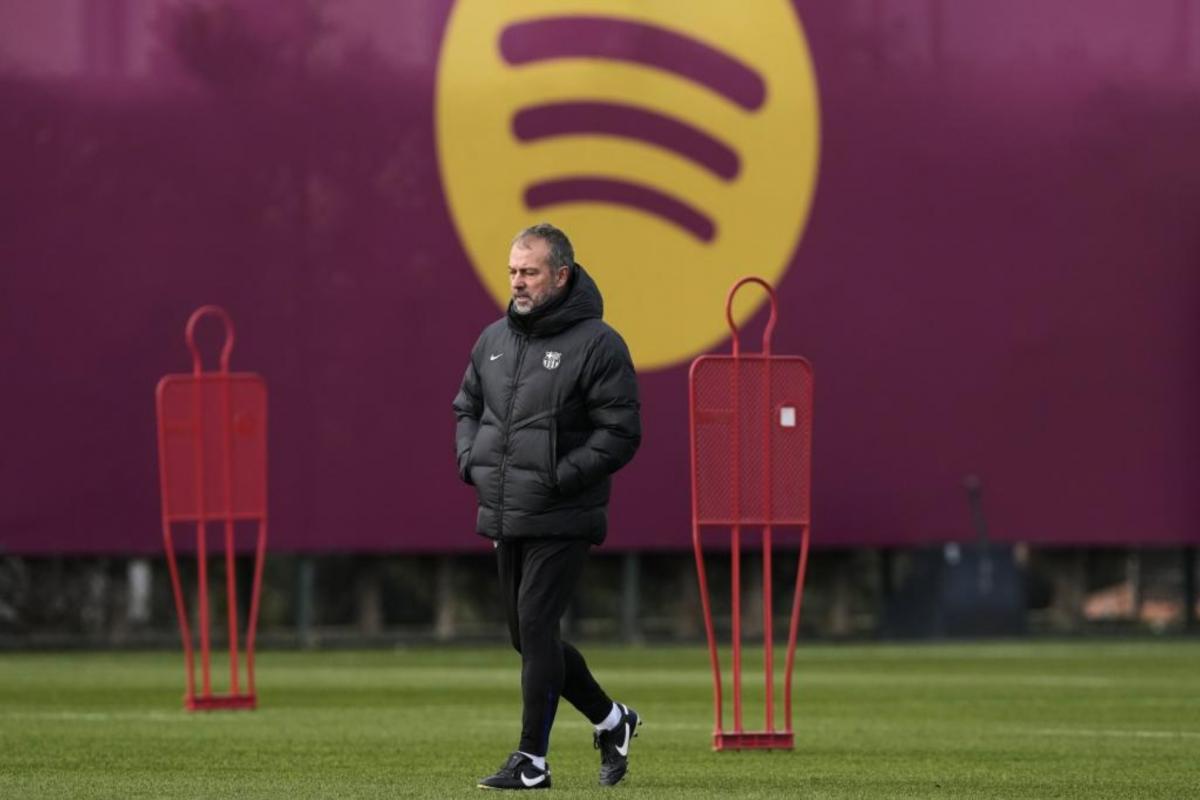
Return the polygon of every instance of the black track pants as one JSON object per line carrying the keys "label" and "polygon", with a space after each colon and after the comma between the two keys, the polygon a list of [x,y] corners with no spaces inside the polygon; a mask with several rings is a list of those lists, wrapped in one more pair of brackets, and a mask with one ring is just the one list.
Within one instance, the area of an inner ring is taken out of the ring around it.
{"label": "black track pants", "polygon": [[559,698],[564,697],[595,725],[604,720],[611,710],[612,701],[595,680],[578,650],[560,639],[560,622],[580,578],[590,545],[582,540],[537,539],[500,542],[496,550],[501,587],[504,595],[506,616],[513,646],[522,656],[523,720],[519,750],[535,755],[546,755]]}

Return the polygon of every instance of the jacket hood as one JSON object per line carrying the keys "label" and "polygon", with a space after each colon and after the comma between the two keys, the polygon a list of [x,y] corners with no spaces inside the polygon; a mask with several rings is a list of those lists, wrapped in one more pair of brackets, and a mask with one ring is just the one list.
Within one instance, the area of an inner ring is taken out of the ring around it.
{"label": "jacket hood", "polygon": [[507,316],[509,326],[521,334],[533,336],[551,336],[587,319],[603,317],[603,300],[597,285],[580,264],[574,263],[571,273],[571,277],[565,291],[551,302],[525,315],[516,313],[510,300]]}

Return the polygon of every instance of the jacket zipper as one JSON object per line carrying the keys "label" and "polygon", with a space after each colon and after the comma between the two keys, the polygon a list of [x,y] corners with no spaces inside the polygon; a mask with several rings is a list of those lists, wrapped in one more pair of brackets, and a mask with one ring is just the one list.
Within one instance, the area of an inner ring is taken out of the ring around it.
{"label": "jacket zipper", "polygon": [[503,525],[503,519],[505,511],[505,477],[509,451],[509,441],[512,411],[515,404],[515,395],[528,339],[521,335],[518,339],[518,350],[512,380],[510,386],[510,395],[504,421],[502,458],[499,473],[499,497],[496,532],[498,541],[502,537]]}

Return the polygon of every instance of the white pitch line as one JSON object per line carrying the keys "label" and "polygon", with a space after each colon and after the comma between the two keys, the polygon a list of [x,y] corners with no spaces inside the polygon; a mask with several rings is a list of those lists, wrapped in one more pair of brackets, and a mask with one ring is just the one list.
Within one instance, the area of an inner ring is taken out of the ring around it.
{"label": "white pitch line", "polygon": [[117,720],[142,720],[165,721],[189,720],[190,716],[182,712],[178,713],[160,712],[84,712],[62,711],[44,711],[42,712],[8,712],[0,713],[0,720],[17,719],[63,721],[106,722]]}
{"label": "white pitch line", "polygon": [[1031,732],[1037,735],[1055,736],[1111,737],[1167,739],[1186,738],[1200,738],[1200,732],[1192,731],[1163,731],[1141,730],[1097,729],[1056,729],[1039,729]]}

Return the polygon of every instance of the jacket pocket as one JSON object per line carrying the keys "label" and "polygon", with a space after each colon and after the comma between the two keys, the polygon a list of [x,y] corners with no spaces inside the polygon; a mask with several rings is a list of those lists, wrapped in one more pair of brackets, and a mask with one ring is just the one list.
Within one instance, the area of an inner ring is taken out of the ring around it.
{"label": "jacket pocket", "polygon": [[458,473],[461,480],[468,484],[473,484],[470,474],[471,460],[471,450],[468,450],[459,457]]}

